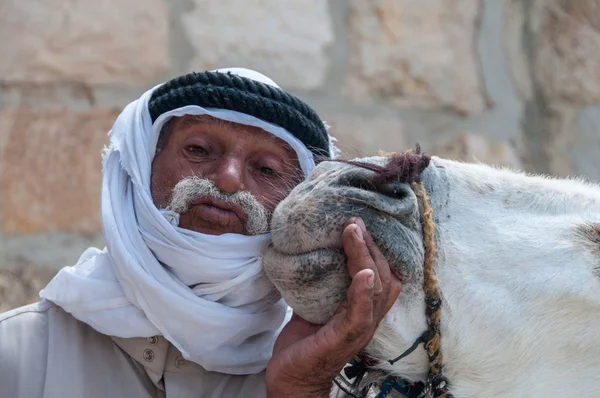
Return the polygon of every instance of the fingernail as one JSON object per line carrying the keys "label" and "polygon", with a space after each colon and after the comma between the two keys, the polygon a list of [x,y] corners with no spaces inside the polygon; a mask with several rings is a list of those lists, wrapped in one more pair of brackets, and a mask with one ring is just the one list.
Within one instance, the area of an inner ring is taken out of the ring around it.
{"label": "fingernail", "polygon": [[359,225],[355,224],[354,223],[355,227],[355,234],[357,238],[359,241],[363,241],[363,234],[362,230]]}
{"label": "fingernail", "polygon": [[367,285],[369,288],[370,289],[374,288],[374,273],[371,271],[370,275],[367,278]]}
{"label": "fingernail", "polygon": [[362,229],[366,229],[366,227],[363,220],[361,220],[363,219],[359,217],[355,220],[355,224],[356,224]]}

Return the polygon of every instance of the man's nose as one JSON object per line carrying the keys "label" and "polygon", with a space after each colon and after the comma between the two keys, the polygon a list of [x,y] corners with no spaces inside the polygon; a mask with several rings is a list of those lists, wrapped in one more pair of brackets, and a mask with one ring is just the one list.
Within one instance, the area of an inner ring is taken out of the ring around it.
{"label": "man's nose", "polygon": [[216,168],[213,171],[212,175],[208,176],[215,184],[221,192],[231,194],[240,191],[244,189],[244,162],[238,158],[232,157],[222,157],[218,163]]}

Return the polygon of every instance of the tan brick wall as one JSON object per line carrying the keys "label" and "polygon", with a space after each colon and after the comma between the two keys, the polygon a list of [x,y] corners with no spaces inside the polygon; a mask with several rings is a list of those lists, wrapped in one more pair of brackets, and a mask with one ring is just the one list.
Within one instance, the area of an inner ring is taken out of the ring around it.
{"label": "tan brick wall", "polygon": [[332,22],[330,17],[326,0],[288,0],[284,1],[262,0],[246,0],[242,2],[233,0],[216,1],[194,0],[195,8],[182,17],[182,22],[195,54],[188,64],[191,70],[209,70],[225,66],[244,66],[253,69],[267,71],[269,76],[279,84],[288,88],[311,89],[323,86],[329,64],[326,50],[333,42]]}
{"label": "tan brick wall", "polygon": [[54,270],[45,267],[26,264],[20,264],[7,267],[0,268],[0,313],[7,311],[16,307],[35,302],[39,300],[39,293],[55,274]]}
{"label": "tan brick wall", "polygon": [[26,2],[2,0],[0,6],[0,52],[2,59],[0,66],[0,77],[7,82],[34,82],[77,81],[92,84],[147,84],[168,69],[168,9],[162,0],[125,1],[115,0],[91,1],[47,1],[35,0]]}
{"label": "tan brick wall", "polygon": [[219,67],[247,66],[263,72],[313,105],[322,115],[348,156],[403,150],[417,143],[434,154],[464,160],[477,160],[558,175],[577,174],[600,180],[600,169],[595,166],[600,148],[600,19],[600,0],[428,0],[289,0],[186,0],[28,1],[0,0],[0,261],[0,310],[35,299],[36,292],[60,266],[73,265],[85,247],[102,245],[99,213],[101,151],[117,113],[151,86],[182,73]]}
{"label": "tan brick wall", "polygon": [[372,1],[352,0],[349,9],[349,35],[353,56],[350,60],[347,91],[351,97],[358,100],[382,97],[393,106],[434,108],[449,107],[462,114],[480,114],[486,107],[486,100],[479,70],[479,65],[473,44],[477,30],[477,24],[482,0],[449,1],[445,0],[422,1],[404,0],[376,0]]}
{"label": "tan brick wall", "polygon": [[0,115],[5,125],[3,145],[0,161],[0,201],[2,208],[0,225],[4,234],[27,234],[57,232],[88,233],[97,231],[101,228],[100,221],[101,151],[108,142],[107,133],[119,112],[96,109],[87,111],[45,110],[20,107],[5,109]]}

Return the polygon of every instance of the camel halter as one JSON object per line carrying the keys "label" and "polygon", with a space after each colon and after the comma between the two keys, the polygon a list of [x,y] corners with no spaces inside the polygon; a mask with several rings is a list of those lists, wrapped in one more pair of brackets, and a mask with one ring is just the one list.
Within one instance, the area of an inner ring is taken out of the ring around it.
{"label": "camel halter", "polygon": [[[426,310],[425,311],[428,328],[414,343],[410,348],[396,358],[387,361],[392,365],[414,351],[420,343],[424,343],[424,347],[428,355],[429,365],[428,377],[425,381],[413,384],[395,376],[389,376],[380,383],[376,383],[381,391],[374,398],[386,398],[394,389],[415,398],[427,398],[431,397],[454,398],[449,391],[449,383],[443,372],[444,368],[443,359],[440,344],[441,336],[440,323],[442,302],[437,278],[434,267],[436,250],[435,241],[435,226],[429,197],[420,179],[414,178],[410,185],[417,198],[422,229],[424,250],[424,281],[423,288],[425,295]],[[359,361],[353,361],[352,365],[344,370],[347,377],[355,380],[351,385],[342,378],[337,378],[335,382],[337,386],[352,397],[360,398],[358,386],[363,376],[373,364],[371,359],[359,356]],[[399,155],[393,154],[389,159],[399,158],[404,156],[413,158],[426,156],[420,154],[420,148],[416,148],[415,154],[409,153]],[[416,168],[422,168],[417,176],[428,166],[430,157],[426,157],[426,162],[418,161]],[[417,170],[405,170],[404,163],[402,167],[403,175],[414,177]],[[379,172],[383,171],[357,162],[347,162],[352,164]],[[409,158],[408,169],[412,166]]]}
{"label": "camel halter", "polygon": [[[424,253],[424,288],[428,329],[426,333],[422,336],[429,361],[429,372],[426,384],[430,389],[432,397],[451,398],[453,394],[449,394],[448,381],[443,373],[443,357],[440,347],[441,333],[440,329],[441,307],[442,302],[437,278],[434,267],[436,250],[435,241],[435,225],[433,221],[433,214],[428,196],[422,182],[412,182],[411,187],[417,196],[423,235]],[[392,360],[391,365],[396,361]]]}

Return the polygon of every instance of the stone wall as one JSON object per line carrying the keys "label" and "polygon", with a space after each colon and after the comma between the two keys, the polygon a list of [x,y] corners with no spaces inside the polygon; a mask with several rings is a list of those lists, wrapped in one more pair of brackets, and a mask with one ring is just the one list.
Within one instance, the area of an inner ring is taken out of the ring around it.
{"label": "stone wall", "polygon": [[419,142],[423,148],[438,155],[467,160],[478,160],[562,176],[577,174],[600,180],[596,159],[600,150],[600,0],[235,0],[40,1],[0,0],[0,233],[0,310],[34,299],[36,290],[61,266],[73,264],[86,246],[102,246],[99,211],[100,153],[107,140],[106,134],[120,109],[152,85],[188,71],[243,65],[260,70],[314,106],[329,124],[347,155],[374,154],[378,149],[401,150]]}

